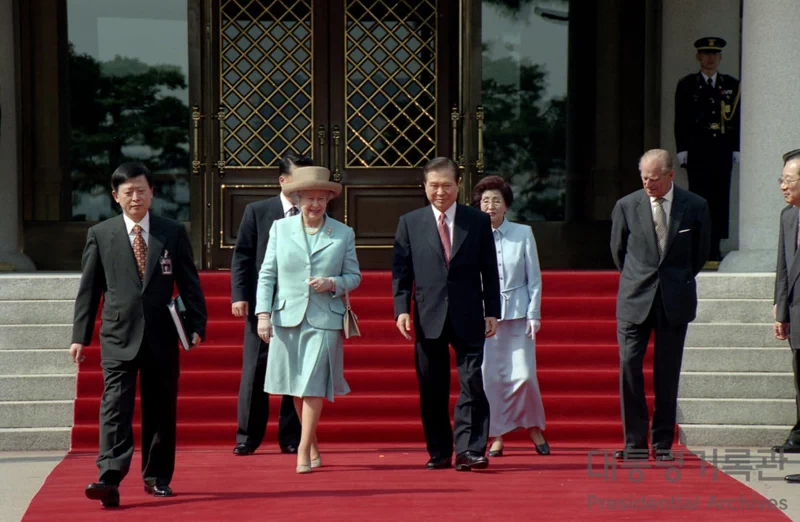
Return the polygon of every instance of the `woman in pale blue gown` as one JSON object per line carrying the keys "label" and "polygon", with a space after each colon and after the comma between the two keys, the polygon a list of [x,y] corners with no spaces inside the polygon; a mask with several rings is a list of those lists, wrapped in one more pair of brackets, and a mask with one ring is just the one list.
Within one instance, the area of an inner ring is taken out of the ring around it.
{"label": "woman in pale blue gown", "polygon": [[501,291],[501,315],[496,335],[486,339],[482,367],[485,391],[490,405],[490,437],[494,438],[488,454],[491,458],[503,456],[503,435],[520,428],[525,429],[539,454],[547,455],[551,451],[542,433],[545,428],[545,414],[536,374],[535,344],[536,334],[540,328],[541,276],[535,240],[531,228],[527,225],[512,223],[504,218],[513,201],[513,194],[507,182],[498,176],[488,176],[477,184],[473,192],[473,204],[490,215],[495,242]]}
{"label": "woman in pale blue gown", "polygon": [[323,398],[333,402],[335,396],[347,394],[350,390],[343,374],[342,328],[345,311],[344,295],[360,285],[361,277],[355,249],[355,235],[351,228],[327,216],[325,212],[328,202],[342,192],[341,184],[329,181],[329,170],[321,167],[304,167],[295,169],[292,182],[283,186],[283,192],[299,206],[300,214],[275,221],[272,227],[265,257],[259,273],[256,301],[259,337],[270,344],[264,390],[270,394],[292,396],[303,428],[297,456],[297,473],[308,473],[322,464],[316,433],[323,406]]}

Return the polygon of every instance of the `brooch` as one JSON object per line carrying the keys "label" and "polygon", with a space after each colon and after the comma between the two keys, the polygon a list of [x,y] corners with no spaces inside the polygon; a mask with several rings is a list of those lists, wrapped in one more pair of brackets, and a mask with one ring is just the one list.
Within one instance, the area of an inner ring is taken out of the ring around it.
{"label": "brooch", "polygon": [[326,234],[330,236],[332,233],[332,227],[330,227],[326,230]]}

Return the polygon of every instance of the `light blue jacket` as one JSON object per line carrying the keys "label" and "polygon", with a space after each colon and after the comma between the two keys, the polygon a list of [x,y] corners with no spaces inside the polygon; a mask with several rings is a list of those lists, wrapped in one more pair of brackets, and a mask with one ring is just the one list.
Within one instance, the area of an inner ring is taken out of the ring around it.
{"label": "light blue jacket", "polygon": [[521,319],[540,320],[541,292],[541,274],[536,244],[531,228],[526,225],[513,223],[505,220],[494,233],[501,292],[501,320]]}
{"label": "light blue jacket", "polygon": [[[301,215],[275,220],[270,230],[270,236],[265,257],[259,273],[256,300],[256,313],[270,312],[272,323],[277,326],[292,327],[300,325],[305,316],[311,326],[315,328],[337,330],[342,329],[345,306],[343,300],[345,284],[349,292],[358,287],[362,279],[356,254],[354,230],[327,216],[313,252],[309,254]],[[311,277],[334,277],[336,291],[319,293],[310,288],[307,283]]]}

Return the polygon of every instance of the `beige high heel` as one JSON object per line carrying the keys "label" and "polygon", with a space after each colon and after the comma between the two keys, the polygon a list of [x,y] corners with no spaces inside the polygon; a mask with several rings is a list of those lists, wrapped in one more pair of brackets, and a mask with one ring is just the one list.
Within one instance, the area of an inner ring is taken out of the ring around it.
{"label": "beige high heel", "polygon": [[322,460],[320,455],[319,457],[310,461],[310,468],[320,468],[322,465]]}
{"label": "beige high heel", "polygon": [[296,470],[297,474],[308,474],[312,472],[312,465],[297,465],[297,466]]}

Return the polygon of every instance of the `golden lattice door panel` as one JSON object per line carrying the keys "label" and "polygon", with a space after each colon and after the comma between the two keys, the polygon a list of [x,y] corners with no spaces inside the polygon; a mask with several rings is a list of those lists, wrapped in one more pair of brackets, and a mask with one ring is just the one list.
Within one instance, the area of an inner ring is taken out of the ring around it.
{"label": "golden lattice door panel", "polygon": [[346,167],[397,168],[421,167],[436,153],[437,62],[436,58],[437,12],[437,0],[382,1],[378,0],[347,0],[345,10],[345,119]]}
{"label": "golden lattice door panel", "polygon": [[227,169],[276,167],[281,157],[290,151],[310,153],[313,140],[314,97],[312,37],[313,21],[311,0],[220,0],[220,101],[224,112],[221,138],[223,158]]}

